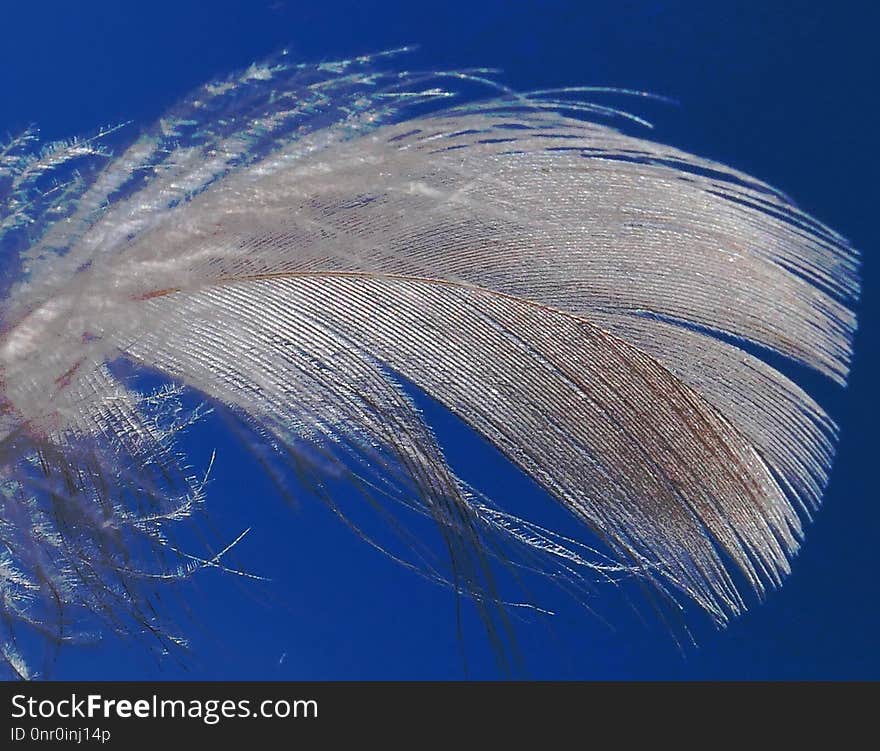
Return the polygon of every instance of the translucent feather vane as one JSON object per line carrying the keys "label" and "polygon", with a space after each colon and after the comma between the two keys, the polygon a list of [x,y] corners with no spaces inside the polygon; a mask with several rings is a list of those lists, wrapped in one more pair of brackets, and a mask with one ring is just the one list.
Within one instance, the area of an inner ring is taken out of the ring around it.
{"label": "translucent feather vane", "polygon": [[[175,438],[200,416],[183,407],[184,390],[225,411],[270,472],[291,472],[337,509],[326,475],[339,478],[388,519],[404,554],[359,529],[363,537],[413,569],[473,600],[495,640],[502,642],[508,597],[496,587],[499,567],[543,572],[581,596],[590,582],[642,579],[665,601],[692,600],[721,624],[784,577],[827,483],[837,430],[823,408],[773,363],[794,362],[843,385],[847,379],[859,287],[857,255],[844,238],[799,209],[780,191],[729,167],[642,138],[640,120],[601,103],[600,88],[516,93],[496,83],[492,70],[401,72],[398,51],[333,63],[297,66],[284,54],[195,91],[148,130],[125,126],[41,148],[32,130],[0,146],[0,231],[5,297],[0,314],[0,657],[13,676],[35,676],[26,645],[74,642],[103,627],[175,642],[152,595],[164,580],[185,579],[204,566],[227,569],[223,554],[202,557],[175,544],[175,529],[209,510],[205,472],[190,467]],[[584,526],[581,541],[513,512],[457,476],[412,398],[414,389],[432,397],[491,444]],[[445,563],[399,521],[404,513],[431,519],[449,556]],[[116,372],[120,363],[163,376],[167,385],[155,392],[139,390]]]}

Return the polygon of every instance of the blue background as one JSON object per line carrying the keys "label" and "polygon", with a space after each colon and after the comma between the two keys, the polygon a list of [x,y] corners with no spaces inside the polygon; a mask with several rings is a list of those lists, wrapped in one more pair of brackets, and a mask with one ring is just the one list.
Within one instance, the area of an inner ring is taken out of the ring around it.
{"label": "blue background", "polygon": [[[841,423],[843,436],[827,499],[785,586],[724,631],[715,631],[697,612],[687,615],[699,645],[679,651],[662,625],[615,612],[614,593],[598,590],[589,604],[616,613],[615,629],[551,592],[543,593],[560,610],[551,627],[534,617],[515,625],[526,678],[880,678],[877,533],[880,529],[873,475],[876,441],[876,300],[878,61],[875,33],[880,17],[874,3],[704,2],[310,2],[243,0],[125,2],[96,0],[89,2],[3,3],[0,43],[0,134],[37,122],[48,139],[89,132],[99,125],[128,120],[147,124],[192,87],[288,46],[302,60],[334,59],[409,43],[422,45],[405,64],[413,68],[500,67],[505,81],[519,90],[581,84],[633,87],[671,96],[680,104],[638,103],[638,112],[656,123],[656,138],[742,168],[783,189],[809,211],[849,237],[864,253],[864,292],[851,386],[846,392],[812,381],[810,387]],[[218,539],[229,540],[247,526],[253,530],[236,551],[235,563],[274,580],[264,585],[209,571],[166,599],[193,643],[190,652],[160,660],[146,645],[105,637],[96,645],[60,653],[49,675],[58,678],[243,678],[270,679],[392,678],[489,678],[501,676],[477,617],[466,607],[459,642],[452,595],[402,570],[355,538],[314,500],[290,509],[221,428],[209,422],[194,431],[186,444],[197,467],[219,449],[209,508]],[[542,501],[539,492],[452,419],[424,404],[454,467],[492,495],[515,497],[519,506]]]}

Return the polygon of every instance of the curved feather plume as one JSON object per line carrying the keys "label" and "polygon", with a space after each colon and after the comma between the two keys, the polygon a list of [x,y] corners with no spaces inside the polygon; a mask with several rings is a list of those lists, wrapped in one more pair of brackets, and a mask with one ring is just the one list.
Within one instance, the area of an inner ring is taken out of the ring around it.
{"label": "curved feather plume", "polygon": [[[850,308],[858,292],[857,256],[842,237],[798,209],[780,192],[734,169],[631,135],[599,119],[623,114],[552,90],[521,96],[492,83],[489,71],[420,74],[387,70],[386,54],[329,64],[292,66],[284,55],[199,90],[112,159],[103,147],[120,135],[109,131],[32,153],[30,132],[0,150],[0,231],[10,280],[0,341],[2,479],[0,591],[5,663],[19,676],[32,674],[18,647],[24,630],[64,643],[97,617],[124,631],[163,633],[148,594],[154,582],[224,563],[180,553],[168,531],[203,503],[204,482],[174,449],[174,436],[187,425],[173,388],[141,395],[113,374],[112,363],[127,359],[226,406],[283,463],[308,478],[335,470],[379,505],[400,503],[434,519],[451,556],[451,575],[427,562],[419,570],[473,597],[495,635],[493,559],[560,572],[574,583],[583,573],[642,576],[673,597],[684,593],[721,622],[745,608],[740,580],[759,593],[782,580],[802,536],[802,519],[818,506],[832,460],[836,426],[817,403],[760,355],[776,353],[845,383],[856,321]],[[408,383],[429,394],[489,441],[591,530],[607,548],[605,555],[506,512],[456,476],[408,394]],[[455,88],[492,86],[492,99],[440,108]]]}

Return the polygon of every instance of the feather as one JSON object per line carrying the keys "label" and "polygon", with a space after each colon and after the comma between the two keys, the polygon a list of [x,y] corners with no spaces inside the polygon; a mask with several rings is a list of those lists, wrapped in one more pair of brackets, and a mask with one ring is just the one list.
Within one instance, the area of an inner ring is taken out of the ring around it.
{"label": "feather", "polygon": [[[746,608],[746,593],[781,584],[827,481],[837,433],[832,419],[777,363],[788,360],[844,385],[851,355],[859,259],[843,237],[800,210],[781,192],[737,170],[628,133],[616,110],[584,100],[590,89],[517,94],[496,83],[488,70],[422,73],[393,71],[392,52],[333,63],[295,66],[283,55],[201,88],[127,145],[123,129],[34,150],[35,133],[29,131],[0,149],[0,232],[7,283],[0,334],[0,434],[3,498],[0,527],[6,550],[0,564],[3,659],[14,675],[32,674],[19,647],[24,631],[63,644],[100,621],[120,631],[169,637],[152,605],[151,586],[223,561],[184,553],[173,543],[173,529],[204,505],[205,481],[178,453],[174,438],[190,422],[180,404],[180,388],[192,389],[228,412],[279,465],[295,471],[336,507],[321,477],[340,475],[380,509],[399,506],[433,519],[450,555],[449,567],[438,566],[403,527],[396,531],[414,554],[400,561],[474,599],[493,637],[502,640],[496,562],[538,568],[575,586],[585,576],[636,576],[673,601],[683,594],[721,623]],[[503,453],[601,541],[603,552],[518,517],[458,478],[410,396],[413,388],[428,394]],[[153,394],[141,392],[114,372],[121,360],[162,375],[171,385]],[[448,99],[469,87],[488,87],[491,97],[449,104]]]}

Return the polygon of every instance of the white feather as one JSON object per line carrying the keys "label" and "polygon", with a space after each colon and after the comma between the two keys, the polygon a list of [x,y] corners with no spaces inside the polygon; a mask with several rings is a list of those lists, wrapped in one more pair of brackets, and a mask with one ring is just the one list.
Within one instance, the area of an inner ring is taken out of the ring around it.
{"label": "white feather", "polygon": [[[486,71],[426,75],[389,71],[384,55],[315,66],[290,64],[284,56],[199,90],[112,159],[100,145],[120,135],[109,132],[33,154],[30,132],[0,150],[0,230],[11,272],[22,263],[2,310],[0,436],[4,494],[0,529],[10,557],[0,570],[7,666],[25,675],[15,636],[22,627],[63,642],[98,617],[125,631],[158,630],[159,624],[144,603],[156,579],[187,575],[208,561],[180,555],[165,533],[203,503],[203,485],[173,448],[179,424],[172,390],[154,398],[131,392],[107,366],[125,358],[227,406],[291,467],[306,476],[340,472],[376,500],[401,503],[433,518],[452,556],[452,585],[472,596],[492,629],[495,592],[492,558],[531,560],[556,573],[629,571],[671,595],[685,593],[720,622],[746,605],[736,578],[758,592],[781,581],[802,536],[802,518],[820,502],[834,448],[835,426],[819,405],[760,354],[772,351],[845,383],[856,321],[850,307],[858,291],[857,256],[845,241],[772,188],[733,169],[592,121],[615,112],[591,103],[560,102],[553,92],[519,96],[498,87],[491,100],[439,109],[461,81],[490,83]],[[605,543],[609,558],[506,512],[457,478],[403,386],[408,382],[434,397],[505,454]],[[422,572],[443,581],[450,577],[429,564]],[[107,159],[102,169],[68,168]]]}

